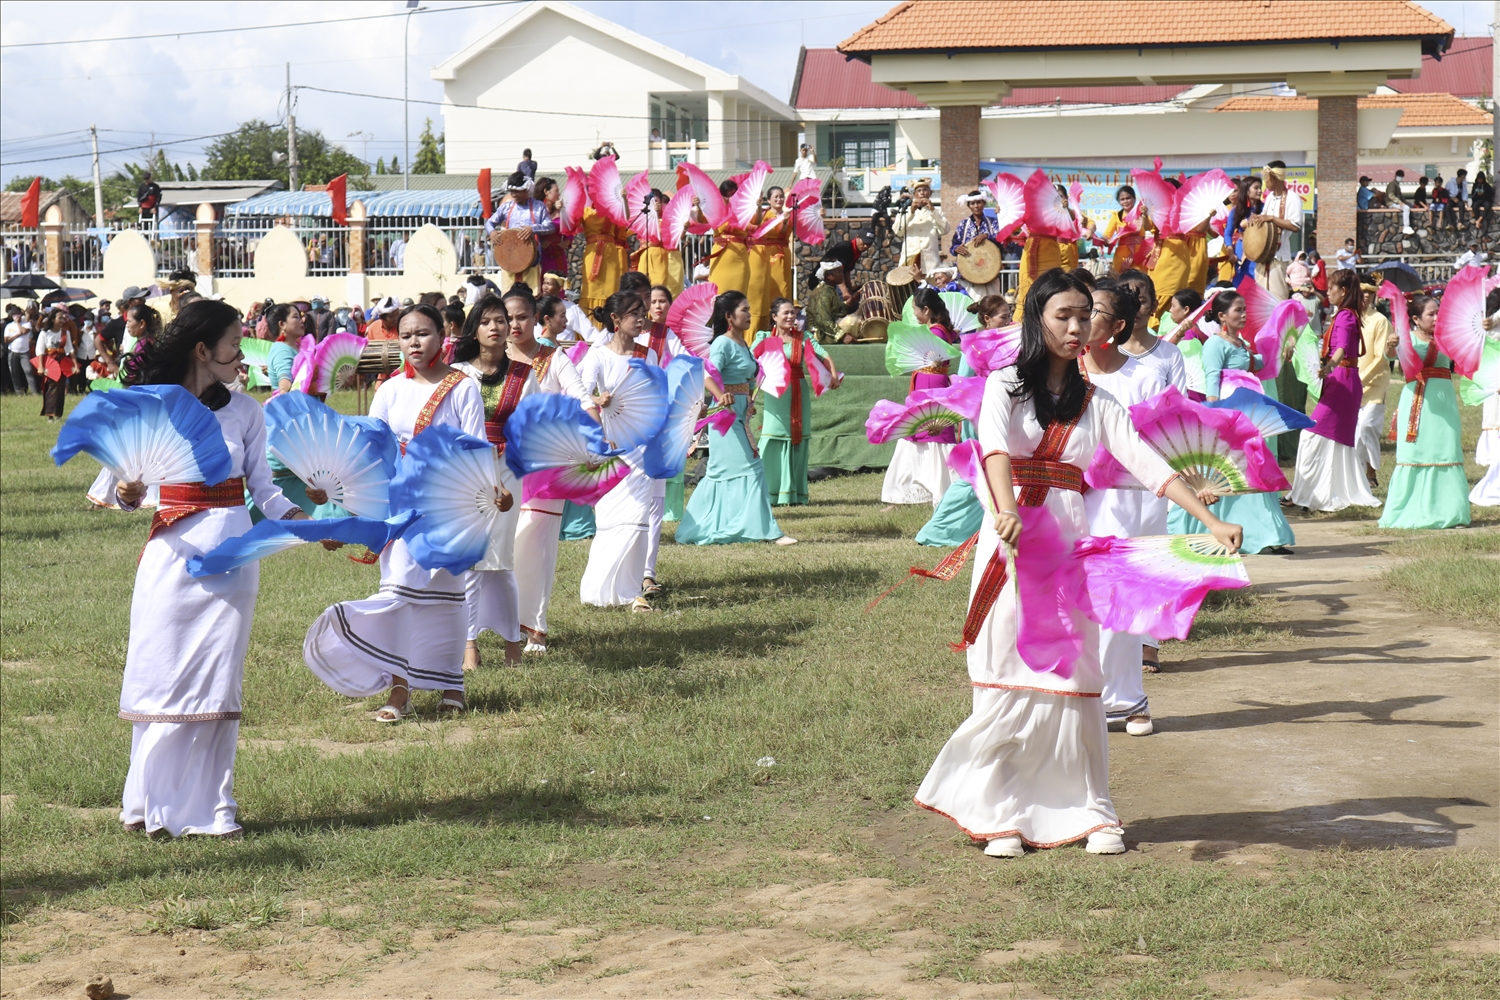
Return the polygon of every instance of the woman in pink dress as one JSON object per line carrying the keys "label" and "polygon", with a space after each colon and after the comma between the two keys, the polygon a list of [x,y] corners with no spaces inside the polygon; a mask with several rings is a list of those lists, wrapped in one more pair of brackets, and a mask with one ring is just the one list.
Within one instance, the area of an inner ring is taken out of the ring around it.
{"label": "woman in pink dress", "polygon": [[1352,505],[1378,507],[1382,503],[1370,490],[1354,448],[1356,430],[1363,391],[1358,368],[1362,342],[1358,307],[1362,297],[1356,270],[1344,269],[1329,275],[1328,299],[1337,312],[1324,331],[1320,356],[1321,395],[1312,416],[1316,425],[1300,433],[1294,482],[1289,498],[1293,504],[1317,511],[1336,511]]}

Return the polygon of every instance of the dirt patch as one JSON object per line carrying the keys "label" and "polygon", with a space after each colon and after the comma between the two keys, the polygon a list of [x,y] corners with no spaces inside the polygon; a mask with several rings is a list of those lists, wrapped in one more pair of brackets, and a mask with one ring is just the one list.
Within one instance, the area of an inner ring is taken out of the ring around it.
{"label": "dirt patch", "polygon": [[[245,749],[263,749],[278,750],[290,748],[311,748],[323,757],[335,757],[360,754],[367,751],[393,753],[429,742],[437,742],[447,746],[459,746],[472,743],[476,735],[473,727],[448,727],[438,730],[439,738],[433,741],[423,740],[398,740],[394,739],[366,742],[345,742],[320,739],[287,740],[283,739],[242,738],[239,745]],[[489,736],[505,736],[512,730],[487,731]]]}

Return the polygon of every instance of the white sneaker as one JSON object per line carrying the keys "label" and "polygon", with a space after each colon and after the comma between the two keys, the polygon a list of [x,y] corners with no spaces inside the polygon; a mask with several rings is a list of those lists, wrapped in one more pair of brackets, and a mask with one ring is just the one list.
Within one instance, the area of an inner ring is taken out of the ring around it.
{"label": "white sneaker", "polygon": [[1414,232],[1413,228],[1409,226],[1404,226],[1402,232],[1406,235],[1412,235]]}
{"label": "white sneaker", "polygon": [[1103,828],[1088,835],[1085,850],[1091,854],[1124,854],[1126,849],[1123,837],[1123,828]]}
{"label": "white sneaker", "polygon": [[984,850],[984,854],[991,857],[1020,857],[1024,855],[1024,847],[1021,837],[1016,835],[988,840]]}
{"label": "white sneaker", "polygon": [[1146,715],[1131,716],[1126,722],[1126,732],[1133,736],[1143,736],[1152,735],[1154,728],[1150,716]]}
{"label": "white sneaker", "polygon": [[786,535],[784,535],[775,540],[775,545],[785,546],[798,544],[798,540]]}

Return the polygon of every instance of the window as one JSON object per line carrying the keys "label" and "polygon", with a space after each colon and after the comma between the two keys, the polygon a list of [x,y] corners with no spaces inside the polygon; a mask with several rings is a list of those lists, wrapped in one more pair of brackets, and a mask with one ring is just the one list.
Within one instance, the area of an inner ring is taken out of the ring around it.
{"label": "window", "polygon": [[830,144],[830,158],[842,158],[845,169],[885,168],[894,162],[892,129],[889,125],[837,128],[832,134]]}

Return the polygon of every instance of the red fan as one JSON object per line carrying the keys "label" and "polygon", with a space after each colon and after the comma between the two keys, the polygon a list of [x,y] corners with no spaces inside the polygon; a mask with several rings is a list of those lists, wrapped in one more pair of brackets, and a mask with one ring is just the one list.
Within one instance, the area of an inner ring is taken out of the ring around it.
{"label": "red fan", "polygon": [[816,245],[824,243],[826,234],[821,209],[821,182],[815,178],[804,178],[792,186],[791,197],[793,216],[794,232],[797,239],[805,243]]}
{"label": "red fan", "polygon": [[586,174],[581,168],[564,166],[566,176],[561,191],[561,209],[558,221],[561,234],[570,238],[581,231],[583,217],[588,201]]}

